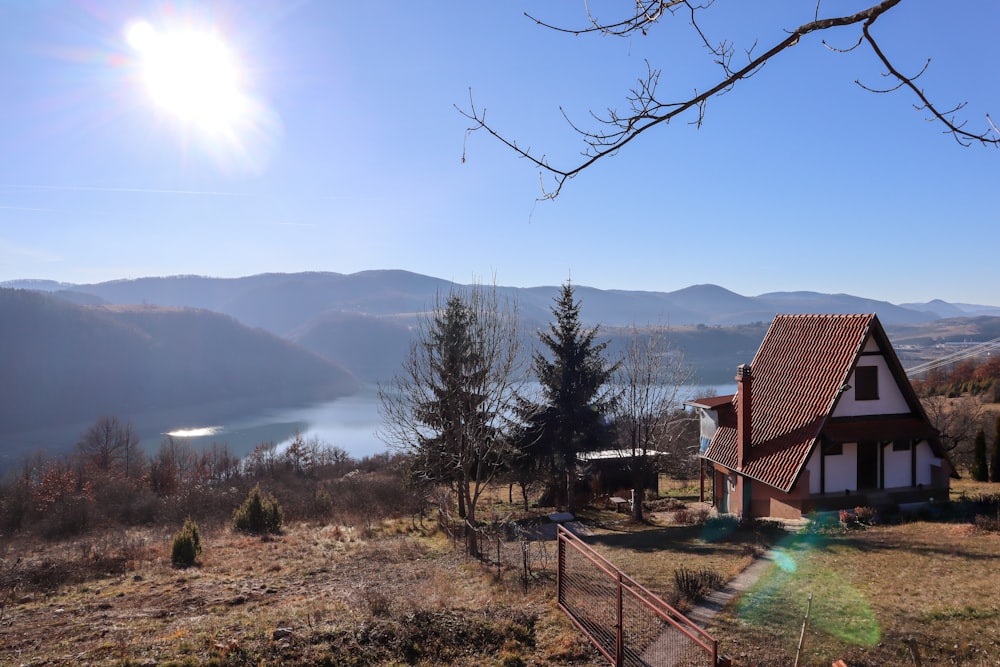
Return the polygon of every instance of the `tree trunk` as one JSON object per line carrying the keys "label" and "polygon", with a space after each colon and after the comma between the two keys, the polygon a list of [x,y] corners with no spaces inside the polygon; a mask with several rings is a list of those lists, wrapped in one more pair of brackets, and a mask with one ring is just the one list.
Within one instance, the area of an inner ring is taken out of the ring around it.
{"label": "tree trunk", "polygon": [[633,468],[632,477],[632,518],[636,521],[643,521],[643,513],[642,502],[645,492],[645,469],[638,457],[634,457],[632,463]]}
{"label": "tree trunk", "polygon": [[566,486],[567,512],[571,513],[575,513],[575,488],[576,472],[575,461],[571,460],[567,462],[566,471]]}
{"label": "tree trunk", "polygon": [[466,502],[467,489],[464,493],[461,484],[460,484],[457,490],[458,492],[458,512],[459,518],[463,519],[467,519]]}
{"label": "tree trunk", "polygon": [[[471,502],[471,498],[462,501],[467,508],[466,526],[467,546],[469,555],[477,557],[480,555],[478,544],[477,521],[475,517],[475,504]],[[460,498],[468,495],[468,485],[466,484],[463,489],[464,493],[460,493]]]}
{"label": "tree trunk", "polygon": [[642,501],[644,494],[644,489],[641,484],[632,488],[632,518],[636,521],[640,522],[644,520]]}

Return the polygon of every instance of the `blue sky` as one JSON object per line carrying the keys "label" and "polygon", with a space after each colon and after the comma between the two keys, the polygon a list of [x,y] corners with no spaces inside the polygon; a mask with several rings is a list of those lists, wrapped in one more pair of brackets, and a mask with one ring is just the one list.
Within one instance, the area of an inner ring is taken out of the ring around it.
{"label": "blue sky", "polygon": [[[710,282],[746,295],[789,290],[844,292],[899,303],[934,299],[1000,305],[996,267],[1000,244],[997,201],[1000,151],[959,146],[917,110],[907,92],[878,95],[860,90],[854,79],[881,86],[880,68],[868,50],[834,54],[811,36],[730,93],[711,102],[700,130],[682,120],[650,134],[572,180],[557,201],[537,203],[539,173],[484,133],[464,134],[468,123],[456,110],[472,97],[497,127],[556,162],[570,163],[582,148],[558,109],[586,126],[589,112],[624,106],[623,95],[645,71],[645,60],[662,69],[661,91],[706,87],[704,57],[680,16],[643,38],[572,37],[538,28],[523,11],[572,27],[585,22],[583,2],[264,2],[0,1],[0,280],[39,278],[79,283],[179,273],[231,277],[267,272],[404,269],[461,282],[483,279],[516,286],[556,285],[566,280],[599,288],[665,291]],[[1000,118],[995,26],[1000,24],[1000,4],[957,0],[944,9],[928,0],[905,0],[874,28],[901,69],[914,73],[931,57],[922,85],[943,110],[963,101],[971,129],[985,128],[988,111]],[[223,139],[156,105],[141,76],[139,49],[126,39],[126,26],[141,19],[163,36],[183,25],[214,31],[241,64],[241,92],[251,109]],[[713,38],[735,40],[738,54],[757,37],[768,46],[811,17],[816,3],[719,1],[705,18]],[[826,34],[836,47],[849,47],[857,31]]]}

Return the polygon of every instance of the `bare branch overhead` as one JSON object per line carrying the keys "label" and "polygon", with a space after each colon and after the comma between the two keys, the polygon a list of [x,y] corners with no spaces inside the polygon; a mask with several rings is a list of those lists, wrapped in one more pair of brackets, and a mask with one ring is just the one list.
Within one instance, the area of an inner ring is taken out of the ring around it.
{"label": "bare branch overhead", "polygon": [[553,164],[546,155],[521,146],[498,126],[487,121],[486,107],[476,107],[470,90],[469,107],[457,109],[472,122],[466,133],[483,130],[552,178],[551,186],[546,188],[543,179],[541,199],[555,199],[568,181],[603,158],[617,153],[646,132],[689,111],[696,113],[693,124],[700,125],[703,121],[707,101],[734,88],[738,82],[750,78],[772,59],[787,51],[807,35],[857,26],[862,30],[857,42],[848,51],[866,44],[886,70],[884,76],[896,82],[889,87],[877,88],[855,81],[864,89],[873,92],[891,92],[902,89],[910,89],[919,102],[915,107],[928,113],[930,119],[964,146],[976,145],[1000,146],[1000,134],[988,115],[984,128],[978,131],[966,129],[967,121],[955,116],[966,104],[962,102],[942,111],[915,82],[926,69],[926,65],[914,75],[906,75],[896,67],[871,30],[880,16],[898,7],[904,0],[882,0],[861,11],[848,15],[820,18],[821,2],[816,2],[814,19],[788,31],[786,36],[758,56],[756,43],[746,51],[746,62],[741,67],[734,64],[734,45],[731,41],[712,42],[699,24],[699,16],[714,5],[714,0],[635,0],[632,11],[624,18],[605,21],[594,15],[588,5],[586,26],[576,28],[560,27],[527,14],[539,26],[573,35],[594,34],[624,37],[638,33],[644,35],[658,25],[683,11],[713,61],[721,70],[719,76],[691,95],[661,96],[658,89],[661,70],[646,61],[647,71],[626,94],[627,110],[620,112],[610,107],[604,114],[590,113],[596,125],[588,129],[570,121],[564,110],[560,109],[572,129],[584,141],[580,160],[569,164]]}

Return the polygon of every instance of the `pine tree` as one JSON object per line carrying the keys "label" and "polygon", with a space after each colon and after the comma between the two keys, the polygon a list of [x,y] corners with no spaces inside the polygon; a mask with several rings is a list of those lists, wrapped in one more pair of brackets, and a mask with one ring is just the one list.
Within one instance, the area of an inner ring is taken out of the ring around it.
{"label": "pine tree", "polygon": [[[379,386],[383,441],[411,453],[410,480],[415,483],[452,486],[458,496],[459,514],[471,527],[477,526],[476,509],[479,498],[506,461],[516,457],[508,437],[516,399],[523,378],[516,303],[500,299],[496,289],[476,285],[454,291],[442,301],[440,295],[431,314],[418,322],[417,338],[401,370],[389,387]],[[479,553],[474,533],[469,533],[469,552]]]}
{"label": "pine tree", "polygon": [[974,440],[974,451],[971,472],[972,478],[977,481],[987,481],[989,477],[987,465],[986,442],[985,434],[983,430],[979,428]]}
{"label": "pine tree", "polygon": [[541,386],[542,403],[525,403],[521,412],[528,426],[523,436],[526,450],[542,467],[558,475],[564,481],[568,512],[575,512],[574,487],[577,475],[577,457],[581,453],[609,445],[609,429],[604,418],[614,399],[607,385],[616,367],[607,363],[603,355],[608,342],[594,343],[599,328],[585,329],[580,320],[580,303],[575,300],[572,284],[565,283],[551,310],[555,318],[547,332],[540,333],[540,340],[548,350],[549,356],[537,351],[533,356],[533,370]]}
{"label": "pine tree", "polygon": [[994,437],[991,452],[990,482],[1000,482],[1000,416],[998,416],[996,422]]}

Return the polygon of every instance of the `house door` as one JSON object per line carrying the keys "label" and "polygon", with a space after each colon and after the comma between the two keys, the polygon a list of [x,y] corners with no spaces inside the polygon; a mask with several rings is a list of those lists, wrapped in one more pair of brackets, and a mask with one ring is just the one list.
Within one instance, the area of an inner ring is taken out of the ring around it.
{"label": "house door", "polygon": [[859,490],[868,490],[878,488],[878,455],[879,453],[878,444],[874,442],[860,442],[857,447],[857,485]]}

